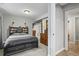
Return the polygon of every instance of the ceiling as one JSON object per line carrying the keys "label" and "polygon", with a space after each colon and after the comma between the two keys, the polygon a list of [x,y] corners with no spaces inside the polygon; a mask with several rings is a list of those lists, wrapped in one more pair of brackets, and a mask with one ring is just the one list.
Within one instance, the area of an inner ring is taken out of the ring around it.
{"label": "ceiling", "polygon": [[[48,4],[46,3],[0,3],[0,6],[3,10],[3,12],[6,11],[5,14],[7,11],[7,13],[18,16],[22,16],[27,17],[33,19],[35,19],[44,14],[48,12]],[[25,8],[26,9],[28,9],[32,12],[31,13],[27,15],[27,14],[24,13]]]}
{"label": "ceiling", "polygon": [[79,15],[79,8],[75,8],[75,9],[70,10],[66,12],[67,15],[74,16]]}
{"label": "ceiling", "polygon": [[64,6],[68,4],[69,3],[58,3],[59,5]]}

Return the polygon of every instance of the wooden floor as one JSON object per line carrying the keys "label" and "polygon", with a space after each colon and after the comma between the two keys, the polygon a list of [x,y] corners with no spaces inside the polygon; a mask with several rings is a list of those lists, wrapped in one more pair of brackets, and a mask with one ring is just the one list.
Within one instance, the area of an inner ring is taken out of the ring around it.
{"label": "wooden floor", "polygon": [[57,56],[79,56],[79,42],[77,42],[74,44],[71,40],[68,45],[68,51],[65,51],[65,50],[58,54]]}

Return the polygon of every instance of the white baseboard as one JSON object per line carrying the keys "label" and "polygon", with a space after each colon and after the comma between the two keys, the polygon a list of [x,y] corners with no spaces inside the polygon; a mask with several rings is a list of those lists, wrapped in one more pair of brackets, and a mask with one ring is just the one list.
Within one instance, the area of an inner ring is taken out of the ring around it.
{"label": "white baseboard", "polygon": [[56,55],[66,49],[64,48],[63,48],[59,50],[54,54]]}

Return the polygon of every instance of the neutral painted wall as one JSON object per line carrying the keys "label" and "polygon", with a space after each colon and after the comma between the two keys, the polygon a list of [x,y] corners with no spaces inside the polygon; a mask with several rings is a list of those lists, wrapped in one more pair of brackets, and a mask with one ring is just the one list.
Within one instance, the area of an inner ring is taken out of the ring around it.
{"label": "neutral painted wall", "polygon": [[64,10],[67,11],[77,8],[79,8],[79,3],[71,3],[69,4],[64,6]]}
{"label": "neutral painted wall", "polygon": [[24,23],[26,19],[26,23],[29,29],[29,34],[33,33],[32,32],[32,20],[28,19],[24,17],[15,16],[7,15],[3,15],[3,26],[2,31],[3,29],[2,34],[3,32],[2,38],[3,42],[6,40],[9,33],[8,34],[8,29],[11,24],[12,20],[12,18],[14,18],[14,22],[15,22],[14,26],[24,26]]}
{"label": "neutral painted wall", "polygon": [[56,37],[55,42],[55,50],[56,54],[60,51],[64,49],[64,43],[65,45],[64,39],[65,41],[64,36],[65,32],[63,31],[65,30],[64,27],[64,20],[65,22],[64,17],[63,10],[61,6],[57,5],[56,6],[56,15],[55,16],[56,24],[55,28],[56,30],[55,37],[56,35],[55,39]]}
{"label": "neutral painted wall", "polygon": [[67,21],[68,20],[69,21],[68,26],[68,32],[70,35],[70,41],[71,39],[74,43],[75,37],[75,17],[74,16],[68,17]]}
{"label": "neutral painted wall", "polygon": [[48,12],[38,17],[36,20],[39,20],[43,18],[48,17]]}

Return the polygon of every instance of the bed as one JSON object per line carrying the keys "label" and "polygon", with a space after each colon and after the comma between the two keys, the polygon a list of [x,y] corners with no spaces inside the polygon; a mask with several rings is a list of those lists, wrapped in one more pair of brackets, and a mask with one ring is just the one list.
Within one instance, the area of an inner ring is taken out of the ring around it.
{"label": "bed", "polygon": [[29,35],[24,33],[14,33],[10,35],[7,39],[4,44],[4,56],[7,56],[17,53],[27,50],[34,48],[38,48],[38,38],[34,36]]}

